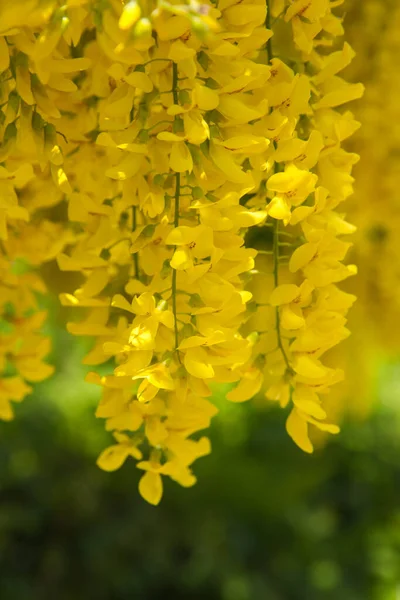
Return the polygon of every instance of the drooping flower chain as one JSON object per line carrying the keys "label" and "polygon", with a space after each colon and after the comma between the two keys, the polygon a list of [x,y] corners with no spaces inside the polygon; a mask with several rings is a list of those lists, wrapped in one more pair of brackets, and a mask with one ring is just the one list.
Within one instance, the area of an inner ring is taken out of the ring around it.
{"label": "drooping flower chain", "polygon": [[[288,432],[301,448],[312,452],[308,424],[336,433],[337,427],[327,423],[320,397],[342,374],[321,364],[321,355],[347,335],[345,313],[354,300],[334,285],[356,271],[342,263],[349,244],[337,237],[354,231],[337,208],[352,192],[351,168],[356,158],[342,149],[341,144],[358,126],[350,113],[335,109],[362,94],[362,86],[348,84],[337,75],[353,58],[350,46],[329,54],[329,47],[342,31],[341,20],[331,12],[340,3],[324,0],[285,2],[221,2],[214,4],[149,4],[71,0],[64,5],[38,3],[21,15],[16,4],[0,11],[0,64],[3,82],[3,142],[6,164],[31,165],[33,184],[23,182],[19,209],[32,205],[32,225],[20,225],[21,216],[6,205],[12,236],[21,237],[28,226],[42,228],[47,253],[38,249],[38,263],[56,256],[61,271],[77,271],[85,276],[79,289],[61,295],[62,304],[84,308],[85,320],[68,324],[69,332],[97,339],[85,363],[104,366],[88,376],[104,390],[97,413],[116,440],[97,461],[105,470],[115,470],[131,455],[144,472],[138,488],[145,499],[156,505],[162,496],[162,476],[168,476],[186,487],[196,482],[190,465],[211,450],[208,438],[190,436],[208,427],[215,410],[210,384],[233,384],[226,398],[234,403],[252,399],[263,387],[267,398],[292,407],[287,423]],[[70,226],[56,221],[51,206],[66,205]],[[49,224],[43,227],[39,210],[49,209]]]}

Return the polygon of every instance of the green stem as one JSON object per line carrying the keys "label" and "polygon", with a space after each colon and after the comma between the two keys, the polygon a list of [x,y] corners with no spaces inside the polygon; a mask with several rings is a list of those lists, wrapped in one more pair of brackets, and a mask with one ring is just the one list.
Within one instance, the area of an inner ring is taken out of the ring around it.
{"label": "green stem", "polygon": [[[178,333],[177,304],[176,306],[177,286],[177,270],[173,268],[172,277],[172,303],[174,319],[175,345],[175,350],[177,350],[179,344]],[[179,226],[179,212],[180,190],[180,173],[176,173],[175,177],[176,181],[174,201],[174,226],[175,228]],[[178,356],[179,359],[179,353]]]}
{"label": "green stem", "polygon": [[171,62],[171,59],[163,58],[153,58],[144,63],[142,63],[142,66],[146,66],[152,63],[157,62]]}
{"label": "green stem", "polygon": [[[136,252],[133,256],[134,266],[134,270],[135,278],[139,280],[140,280],[139,259],[138,253]],[[132,209],[132,231],[135,231],[137,227],[137,211],[135,206],[133,206]]]}
{"label": "green stem", "polygon": [[181,186],[180,177],[180,173],[176,173],[175,175],[176,179],[176,184],[174,200],[174,227],[178,227],[179,225],[179,208],[180,190]]}
{"label": "green stem", "polygon": [[172,68],[173,73],[172,88],[173,98],[174,104],[178,104],[179,103],[178,94],[178,68],[177,63],[174,62]]}
{"label": "green stem", "polygon": [[[268,30],[272,30],[271,23],[271,11],[270,0],[266,0],[267,13],[265,23],[265,25]],[[268,62],[272,62],[271,61],[273,57],[272,40],[272,35],[268,40],[266,44],[267,53],[268,57]]]}
{"label": "green stem", "polygon": [[[275,288],[279,286],[279,221],[275,220],[274,224],[273,243],[273,264],[274,286]],[[279,348],[281,352],[287,368],[287,371],[291,373],[294,372],[290,364],[282,342],[281,329],[279,306],[275,307],[275,308],[275,323],[277,336],[277,340]]]}
{"label": "green stem", "polygon": [[[174,319],[175,347],[179,361],[180,361],[179,351],[177,350],[179,345],[178,328],[177,307],[176,303],[177,291],[177,270],[173,268],[172,277],[172,304]],[[176,182],[175,186],[174,203],[174,226],[176,229],[179,225],[179,215],[181,187],[181,182],[180,173],[176,173],[175,178]],[[172,86],[173,100],[174,104],[179,104],[178,91],[178,68],[177,63],[173,62],[172,67]]]}
{"label": "green stem", "polygon": [[157,127],[164,124],[172,125],[174,121],[162,120],[147,129],[147,132],[149,132],[156,128]]}
{"label": "green stem", "polygon": [[129,238],[122,238],[114,242],[109,246],[107,248],[108,251],[114,248],[115,247],[119,244],[123,242],[128,241],[131,239]]}
{"label": "green stem", "polygon": [[[280,260],[279,249],[280,244],[279,239],[279,220],[275,219],[273,226],[273,266],[274,286],[276,289],[279,285],[279,264]],[[290,364],[283,345],[281,332],[280,311],[278,305],[275,309],[275,325],[278,345],[285,363],[288,372],[293,374],[293,370]],[[266,0],[267,12],[266,20],[265,24],[267,29],[271,30],[271,11],[270,0]],[[267,42],[266,46],[268,59],[269,64],[272,61],[273,57],[272,36]],[[277,165],[275,162],[274,172],[278,171]]]}

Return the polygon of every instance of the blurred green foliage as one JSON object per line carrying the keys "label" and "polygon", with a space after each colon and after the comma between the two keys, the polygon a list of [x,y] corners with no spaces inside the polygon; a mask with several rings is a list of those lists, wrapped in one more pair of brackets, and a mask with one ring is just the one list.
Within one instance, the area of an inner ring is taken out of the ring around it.
{"label": "blurred green foliage", "polygon": [[145,503],[136,491],[139,475],[132,461],[114,475],[99,471],[94,459],[111,439],[94,415],[98,389],[83,382],[84,370],[80,363],[86,349],[54,323],[56,376],[36,388],[35,394],[16,407],[16,420],[0,424],[0,600],[112,600],[139,599],[210,600],[395,600],[400,574],[400,417],[390,400],[398,389],[400,378],[398,365],[388,365],[381,375],[380,408],[367,423],[351,423],[324,449],[311,456],[299,452],[284,431],[284,413],[270,408],[260,411],[248,404],[232,406],[220,401],[221,411],[211,430],[213,453],[194,466],[200,482],[191,490],[167,482],[164,499],[157,509]]}

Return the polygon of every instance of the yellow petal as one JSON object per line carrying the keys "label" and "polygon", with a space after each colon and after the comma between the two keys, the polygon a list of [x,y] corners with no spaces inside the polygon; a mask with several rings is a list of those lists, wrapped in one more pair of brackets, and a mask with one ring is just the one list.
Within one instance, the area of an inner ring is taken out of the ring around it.
{"label": "yellow petal", "polygon": [[299,296],[300,291],[299,287],[293,284],[282,284],[274,289],[270,297],[270,303],[274,306],[278,306],[292,302],[295,298]]}
{"label": "yellow petal", "polygon": [[263,381],[263,377],[262,373],[257,373],[256,377],[251,377],[251,378],[244,376],[236,387],[226,395],[227,399],[233,402],[243,402],[249,400],[255,396],[259,391],[261,387]]}
{"label": "yellow petal", "polygon": [[217,92],[209,88],[204,85],[196,84],[195,89],[194,103],[202,110],[206,110],[207,111],[215,109],[219,103],[219,97]]}
{"label": "yellow petal", "polygon": [[194,49],[189,47],[180,40],[177,40],[170,45],[170,49],[168,54],[168,58],[176,62],[179,62],[189,58],[192,58],[196,53]]}
{"label": "yellow petal", "polygon": [[106,170],[106,176],[112,179],[120,181],[124,181],[136,175],[140,169],[143,163],[143,156],[129,154],[116,166],[110,168]]}
{"label": "yellow petal", "polygon": [[273,218],[278,220],[282,220],[285,222],[289,222],[291,217],[291,211],[289,206],[285,199],[281,197],[277,196],[272,199],[272,200],[266,207],[268,214]]}
{"label": "yellow petal", "polygon": [[250,22],[254,22],[254,24],[260,25],[264,22],[266,14],[266,5],[263,3],[248,3],[240,5],[239,3],[235,3],[224,11],[223,15],[230,25],[237,27],[243,26]]}
{"label": "yellow petal", "polygon": [[129,454],[129,447],[125,444],[116,444],[105,449],[100,455],[97,460],[97,465],[102,469],[109,472],[114,471],[121,467],[125,461]]}
{"label": "yellow petal", "polygon": [[9,61],[10,61],[8,45],[6,41],[4,36],[0,36],[0,73],[4,72],[9,66]]}
{"label": "yellow petal", "polygon": [[184,487],[191,487],[196,483],[196,479],[188,467],[185,466],[175,459],[164,464],[162,468],[162,473],[169,476],[172,479]]}
{"label": "yellow petal", "polygon": [[340,432],[340,428],[337,425],[333,424],[320,422],[308,416],[307,420],[321,430],[333,434],[337,434]]}
{"label": "yellow petal", "polygon": [[355,84],[347,84],[336,90],[335,89],[329,92],[318,102],[313,106],[314,109],[329,108],[336,107],[351,101],[361,98],[364,93],[365,88],[360,82]]}
{"label": "yellow petal", "polygon": [[233,157],[227,149],[215,144],[210,144],[210,156],[218,168],[224,173],[228,180],[237,183],[249,183],[250,175],[244,172],[240,166],[235,162]]}
{"label": "yellow petal", "polygon": [[171,452],[172,452],[182,465],[189,466],[197,459],[200,457],[208,455],[211,451],[211,445],[208,438],[204,437],[197,441],[189,439],[186,439],[180,435],[175,434],[171,434],[165,444]]}
{"label": "yellow petal", "polygon": [[182,173],[187,171],[191,172],[193,169],[193,162],[191,154],[186,144],[184,142],[173,144],[170,155],[170,159],[169,163],[172,170],[178,173]]}
{"label": "yellow petal", "polygon": [[164,131],[157,134],[157,139],[162,140],[160,141],[176,142],[180,142],[184,141],[184,139],[182,135],[178,135],[171,132],[165,131]]}
{"label": "yellow petal", "polygon": [[178,248],[176,249],[172,258],[170,262],[170,266],[174,269],[179,270],[184,270],[189,268],[193,265],[193,261],[190,254],[189,250],[184,247],[182,248]]}
{"label": "yellow petal", "polygon": [[312,391],[304,390],[300,388],[296,388],[293,392],[292,396],[293,402],[296,407],[304,413],[312,417],[319,419],[326,419],[326,413],[323,409],[318,402],[318,398],[317,394]]}
{"label": "yellow petal", "polygon": [[290,414],[286,422],[286,428],[287,432],[297,446],[299,446],[304,452],[311,453],[313,452],[313,447],[309,439],[308,434],[308,426],[306,420],[300,416],[299,412],[295,409],[293,409]]}
{"label": "yellow petal", "polygon": [[290,306],[283,306],[280,313],[281,315],[281,324],[283,328],[289,330],[293,330],[301,328],[305,324],[305,320],[302,315],[300,307],[294,307]]}
{"label": "yellow petal", "polygon": [[150,472],[146,472],[141,478],[139,482],[139,492],[144,499],[149,503],[153,505],[158,505],[162,497],[163,491],[163,485],[161,476],[157,473]]}
{"label": "yellow petal", "polygon": [[5,399],[1,399],[0,402],[0,419],[6,421],[11,421],[14,417],[14,413],[10,403],[10,400]]}
{"label": "yellow petal", "polygon": [[294,361],[294,370],[300,375],[307,378],[316,379],[320,378],[325,376],[327,372],[326,368],[322,365],[320,361],[308,355],[305,354],[301,355],[297,355]]}
{"label": "yellow petal", "polygon": [[155,447],[161,445],[166,438],[168,434],[166,428],[158,416],[149,416],[146,421],[145,434],[151,445]]}
{"label": "yellow petal", "polygon": [[165,365],[161,364],[156,368],[152,369],[148,377],[148,381],[154,386],[159,389],[173,390],[175,388],[175,384],[173,379],[168,369]]}
{"label": "yellow petal", "polygon": [[[143,422],[143,417],[141,412],[138,408],[136,403],[132,403],[128,410],[108,419],[107,420],[106,428],[109,432],[111,430],[128,431],[137,431]],[[137,451],[138,453],[136,457],[141,458],[139,451]]]}
{"label": "yellow petal", "polygon": [[214,370],[211,364],[207,363],[207,353],[203,351],[201,347],[194,349],[190,349],[186,352],[184,360],[184,364],[187,371],[192,375],[201,379],[211,379],[214,375]]}
{"label": "yellow petal", "polygon": [[114,307],[131,312],[135,312],[134,311],[130,303],[120,294],[116,294],[113,298],[111,304]]}
{"label": "yellow petal", "polygon": [[306,243],[296,249],[292,255],[290,259],[289,266],[289,270],[293,273],[297,272],[300,269],[304,268],[315,256],[318,248],[317,244],[310,243]]}
{"label": "yellow petal", "polygon": [[166,238],[165,243],[168,245],[184,245],[189,244],[195,240],[196,236],[196,228],[185,226],[180,226],[175,228],[170,232]]}
{"label": "yellow petal", "polygon": [[126,83],[147,93],[151,92],[153,88],[153,84],[149,76],[142,72],[136,71],[124,77]]}
{"label": "yellow petal", "polygon": [[132,0],[126,4],[123,9],[121,16],[119,20],[119,27],[121,30],[125,30],[129,29],[137,22],[141,15],[141,11],[140,7],[136,1],[137,0]]}

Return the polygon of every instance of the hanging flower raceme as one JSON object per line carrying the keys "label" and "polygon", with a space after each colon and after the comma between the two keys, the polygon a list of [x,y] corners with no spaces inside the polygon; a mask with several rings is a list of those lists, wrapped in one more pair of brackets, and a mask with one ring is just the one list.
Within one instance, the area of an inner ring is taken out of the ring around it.
{"label": "hanging flower raceme", "polygon": [[[314,451],[308,432],[310,424],[333,434],[339,431],[337,426],[328,422],[322,399],[332,385],[343,378],[340,369],[327,368],[321,359],[326,352],[348,336],[346,314],[355,297],[340,290],[335,285],[357,271],[354,265],[345,266],[343,262],[350,244],[341,239],[342,235],[353,233],[355,228],[347,222],[338,207],[353,192],[351,170],[358,157],[345,151],[340,145],[359,127],[351,113],[341,110],[342,105],[361,96],[364,88],[359,84],[348,84],[337,74],[348,65],[354,54],[349,45],[344,43],[343,49],[329,53],[329,48],[343,32],[341,20],[331,12],[338,2],[272,2],[269,23],[273,19],[282,39],[272,37],[267,44],[267,59],[272,68],[265,96],[270,99],[268,114],[256,125],[258,131],[263,125],[270,132],[273,150],[265,167],[265,183],[249,204],[259,207],[265,188],[268,201],[266,209],[270,218],[266,223],[267,243],[259,240],[266,257],[260,257],[260,274],[254,278],[255,298],[262,304],[250,323],[262,332],[256,348],[254,364],[263,370],[267,399],[278,401],[283,408],[290,403],[291,409],[287,422],[287,432],[306,453]],[[291,35],[295,45],[287,46],[287,40]]]}
{"label": "hanging flower raceme", "polygon": [[[47,313],[42,310],[40,298],[46,291],[46,286],[38,269],[40,265],[53,259],[73,237],[63,224],[52,221],[44,216],[47,209],[59,203],[62,196],[61,187],[53,182],[62,170],[62,156],[57,141],[55,128],[50,119],[59,113],[48,96],[46,86],[39,78],[39,60],[48,56],[56,46],[42,36],[34,37],[34,32],[45,26],[54,7],[31,3],[25,12],[18,3],[0,6],[0,90],[1,97],[0,120],[1,159],[0,176],[0,252],[1,286],[0,319],[2,337],[0,363],[0,418],[6,420],[13,418],[12,402],[23,400],[32,390],[30,384],[47,378],[54,370],[44,360],[50,349],[50,338],[42,336],[41,329]],[[43,54],[39,55],[39,44]]]}
{"label": "hanging flower raceme", "polygon": [[[165,475],[184,486],[194,485],[193,462],[211,451],[208,437],[199,437],[217,411],[211,400],[214,385],[230,384],[227,401],[247,402],[263,389],[268,398],[292,407],[286,427],[296,443],[307,452],[313,450],[307,431],[310,424],[334,433],[338,427],[327,422],[320,396],[341,378],[341,372],[323,365],[322,355],[347,336],[346,313],[354,298],[335,287],[356,269],[343,263],[349,244],[340,237],[353,231],[338,207],[352,192],[351,169],[357,158],[340,147],[358,126],[351,114],[340,109],[345,102],[361,96],[363,86],[347,84],[338,74],[354,55],[349,45],[329,54],[329,47],[342,32],[341,20],[331,12],[338,2],[235,1],[144,4],[114,0],[107,3],[70,0],[66,4],[34,2],[23,17],[18,17],[18,4],[0,12],[0,63],[3,67],[3,145],[7,174],[31,167],[26,193],[15,193],[4,210],[3,239],[7,231],[6,219],[17,222],[22,233],[6,242],[8,257],[20,251],[37,256],[37,264],[56,257],[60,269],[81,274],[79,288],[61,293],[61,303],[83,312],[82,319],[67,324],[70,333],[96,339],[84,362],[95,367],[87,379],[101,387],[102,397],[97,412],[116,441],[99,456],[98,466],[111,472],[131,457],[143,471],[138,490],[152,505],[160,502]],[[52,220],[25,222],[38,209],[50,209]],[[67,212],[69,223],[52,217]]]}
{"label": "hanging flower raceme", "polygon": [[[245,291],[242,274],[253,270],[256,252],[244,246],[243,229],[264,222],[267,213],[242,206],[239,200],[257,184],[252,174],[242,166],[248,154],[261,155],[268,151],[269,139],[251,134],[248,121],[267,112],[267,103],[257,109],[245,106],[256,99],[235,90],[236,76],[250,74],[253,63],[246,56],[255,49],[244,48],[236,65],[221,50],[229,46],[220,35],[222,14],[210,7],[204,20],[189,10],[169,8],[150,13],[153,35],[141,40],[134,70],[109,48],[104,59],[114,89],[99,104],[99,131],[95,146],[110,166],[103,170],[115,189],[104,221],[115,225],[102,237],[85,227],[84,235],[69,256],[59,256],[61,269],[78,269],[87,273],[87,283],[72,295],[63,295],[63,302],[93,307],[84,322],[68,326],[73,333],[96,336],[99,340],[87,360],[97,362],[114,357],[118,365],[110,376],[89,375],[89,379],[105,388],[97,415],[107,419],[106,428],[113,432],[117,443],[105,450],[99,458],[99,466],[110,471],[120,466],[129,455],[139,460],[138,467],[145,471],[138,489],[149,502],[158,504],[162,493],[162,476],[168,476],[187,487],[196,481],[190,468],[195,459],[210,452],[209,440],[203,437],[196,441],[189,436],[208,427],[216,408],[209,402],[211,383],[238,382],[243,374],[240,367],[250,360],[253,340],[242,336],[240,326],[246,319],[246,305],[252,295]],[[115,44],[124,45],[124,33],[120,25],[123,13],[108,15],[119,34]],[[229,118],[232,102],[240,102],[248,113],[238,120]],[[261,3],[252,27],[261,26],[265,18],[265,7]],[[270,71],[255,64],[254,70],[263,72],[258,84],[260,90]],[[221,72],[226,67],[222,81],[207,76]],[[119,289],[125,293],[112,294],[113,283],[117,280]],[[201,25],[204,36],[194,34]],[[80,176],[72,178],[79,186]],[[84,287],[90,290],[90,302]],[[98,204],[104,206],[104,195]]]}
{"label": "hanging flower raceme", "polygon": [[[355,113],[362,125],[347,145],[361,155],[361,159],[355,169],[356,184],[354,197],[348,204],[347,212],[349,218],[357,227],[350,256],[359,267],[359,275],[346,283],[346,289],[357,295],[357,304],[350,314],[349,326],[352,332],[351,337],[330,356],[330,360],[342,365],[346,372],[345,382],[328,398],[331,409],[339,414],[350,413],[352,417],[366,419],[376,398],[374,393],[380,362],[390,356],[397,356],[399,344],[399,324],[398,263],[399,254],[398,235],[398,160],[399,134],[397,126],[399,111],[398,97],[399,79],[397,64],[399,53],[398,31],[400,14],[398,3],[392,0],[360,2],[353,0],[346,3],[346,22],[350,23],[347,36],[357,55],[351,66],[349,76],[353,81],[362,80],[366,83],[366,92],[361,102],[356,102]],[[357,356],[357,368],[354,368],[354,356]]]}
{"label": "hanging flower raceme", "polygon": [[[363,157],[357,169],[359,183],[355,199],[351,206],[351,216],[358,228],[354,253],[360,265],[360,276],[357,280],[357,292],[360,297],[360,307],[371,326],[359,332],[359,336],[365,335],[362,344],[383,347],[386,352],[397,354],[398,348],[399,285],[398,266],[399,251],[398,238],[398,169],[399,131],[397,125],[399,114],[398,94],[399,80],[397,65],[400,49],[397,33],[400,20],[399,4],[390,0],[381,4],[370,0],[361,6],[351,5],[356,19],[353,35],[354,43],[362,56],[370,56],[368,61],[358,61],[353,70],[356,76],[362,75],[368,83],[365,98],[358,110],[363,126],[354,138],[353,146]],[[365,31],[366,35],[360,36],[360,31]],[[363,198],[362,209],[359,198]]]}

